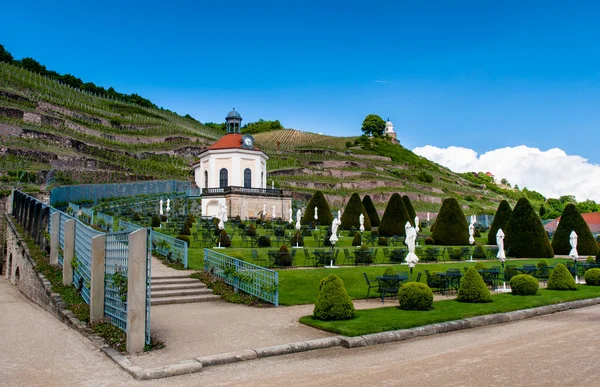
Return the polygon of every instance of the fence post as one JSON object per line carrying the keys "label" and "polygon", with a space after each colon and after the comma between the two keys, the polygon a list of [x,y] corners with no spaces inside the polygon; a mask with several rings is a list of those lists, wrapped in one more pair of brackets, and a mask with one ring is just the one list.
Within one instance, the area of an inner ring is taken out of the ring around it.
{"label": "fence post", "polygon": [[100,319],[104,316],[104,295],[105,273],[105,265],[106,235],[102,234],[92,238],[91,270],[90,291],[90,319],[92,322]]}
{"label": "fence post", "polygon": [[51,228],[52,232],[50,236],[50,252],[49,263],[52,265],[58,265],[58,250],[59,244],[60,222],[60,218],[61,214],[58,211],[51,215],[50,221],[52,226]]}
{"label": "fence post", "polygon": [[8,197],[8,201],[7,199],[6,206],[7,212],[9,215],[13,215],[13,210],[14,196],[15,190],[12,190],[10,195]]}
{"label": "fence post", "polygon": [[127,322],[126,326],[127,334],[126,348],[127,352],[132,353],[142,352],[145,345],[146,299],[147,271],[147,229],[141,228],[129,234],[128,259],[128,266],[127,279],[128,283],[127,302]]}
{"label": "fence post", "polygon": [[70,219],[65,222],[64,228],[64,232],[63,271],[63,285],[71,285],[73,281],[73,273],[72,262],[74,254],[75,230],[75,219]]}

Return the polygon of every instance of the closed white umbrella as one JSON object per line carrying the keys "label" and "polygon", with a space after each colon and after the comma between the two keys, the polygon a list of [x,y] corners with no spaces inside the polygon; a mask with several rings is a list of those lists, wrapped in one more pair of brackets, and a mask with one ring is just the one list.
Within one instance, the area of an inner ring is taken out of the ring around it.
{"label": "closed white umbrella", "polygon": [[359,216],[359,225],[360,232],[363,232],[365,230],[364,223],[364,215],[361,213]]}
{"label": "closed white umbrella", "polygon": [[292,224],[293,222],[293,211],[291,207],[289,209],[289,223]]}
{"label": "closed white umbrella", "polygon": [[427,216],[427,222],[430,222],[430,214],[428,211]]}
{"label": "closed white umbrella", "polygon": [[417,216],[416,215],[414,220],[415,224],[415,231],[418,235],[419,230],[420,232],[419,223],[419,217]]}
{"label": "closed white umbrella", "polygon": [[474,236],[475,228],[473,223],[470,223],[468,227],[469,237],[469,244],[474,244],[475,242]]}
{"label": "closed white umbrella", "polygon": [[265,217],[267,213],[266,207],[266,203],[263,203],[262,217]]}
{"label": "closed white umbrella", "polygon": [[497,233],[496,236],[496,240],[498,247],[497,259],[504,263],[506,259],[504,248],[504,244],[503,240],[505,236],[505,235],[501,228],[499,228]]}
{"label": "closed white umbrella", "polygon": [[295,229],[299,231],[301,229],[301,225],[300,221],[301,217],[301,211],[302,210],[298,209],[296,215],[296,222]]}
{"label": "closed white umbrella", "polygon": [[163,216],[161,215],[163,215],[163,201],[164,200],[160,199],[159,204],[159,215]]}
{"label": "closed white umbrella", "polygon": [[569,257],[573,259],[575,267],[576,276],[575,277],[575,282],[578,283],[577,266],[578,254],[577,247],[577,243],[578,237],[575,231],[573,230],[572,230],[569,237],[570,244],[571,246],[571,250],[569,254]]}
{"label": "closed white umbrella", "polygon": [[169,212],[171,208],[170,207],[170,199],[167,199],[166,207],[166,211],[167,213]]}
{"label": "closed white umbrella", "polygon": [[314,219],[317,220],[318,220],[318,209],[316,206],[314,209]]}
{"label": "closed white umbrella", "polygon": [[337,218],[341,223],[341,210],[338,210],[337,213]]}
{"label": "closed white umbrella", "polygon": [[415,253],[415,246],[417,234],[415,230],[410,223],[411,222],[406,222],[405,227],[405,231],[406,235],[405,242],[408,248],[408,253],[405,259],[409,266],[412,278],[412,272],[414,267],[418,262],[418,257]]}

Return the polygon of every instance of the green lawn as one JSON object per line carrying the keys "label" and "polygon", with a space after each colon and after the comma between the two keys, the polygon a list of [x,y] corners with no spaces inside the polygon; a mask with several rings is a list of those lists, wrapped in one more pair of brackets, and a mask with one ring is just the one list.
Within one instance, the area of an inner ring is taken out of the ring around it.
{"label": "green lawn", "polygon": [[434,309],[429,311],[404,311],[395,306],[357,311],[355,319],[342,321],[322,321],[314,319],[310,316],[301,317],[300,322],[324,330],[348,336],[354,336],[387,331],[410,328],[482,315],[507,312],[582,299],[600,297],[600,287],[578,285],[578,291],[560,291],[540,289],[536,296],[514,296],[510,294],[499,294],[493,295],[493,303],[475,304],[461,303],[454,300],[447,300],[434,302]]}

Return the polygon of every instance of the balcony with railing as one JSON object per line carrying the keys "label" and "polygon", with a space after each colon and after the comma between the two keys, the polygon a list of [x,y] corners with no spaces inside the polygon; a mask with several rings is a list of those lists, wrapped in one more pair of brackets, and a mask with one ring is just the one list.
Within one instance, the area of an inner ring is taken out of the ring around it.
{"label": "balcony with railing", "polygon": [[227,186],[229,187],[214,188],[210,188],[202,189],[200,196],[221,196],[230,194],[251,195],[255,196],[274,197],[286,197],[291,196],[291,192],[278,189],[260,188],[249,188],[245,187]]}

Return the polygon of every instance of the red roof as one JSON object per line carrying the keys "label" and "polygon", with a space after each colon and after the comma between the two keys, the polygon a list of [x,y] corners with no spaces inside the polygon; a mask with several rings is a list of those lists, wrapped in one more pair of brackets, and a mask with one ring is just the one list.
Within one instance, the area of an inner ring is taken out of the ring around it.
{"label": "red roof", "polygon": [[[600,233],[600,212],[596,212],[592,213],[585,213],[581,214],[583,218],[588,225],[592,233]],[[548,231],[556,231],[556,221],[560,221],[560,217],[548,222],[544,227]]]}
{"label": "red roof", "polygon": [[[204,150],[203,152],[207,150],[228,149],[251,149],[242,147],[242,134],[236,133],[231,133],[222,137],[216,142],[212,145]],[[256,147],[253,147],[252,150],[259,151],[261,150]]]}

